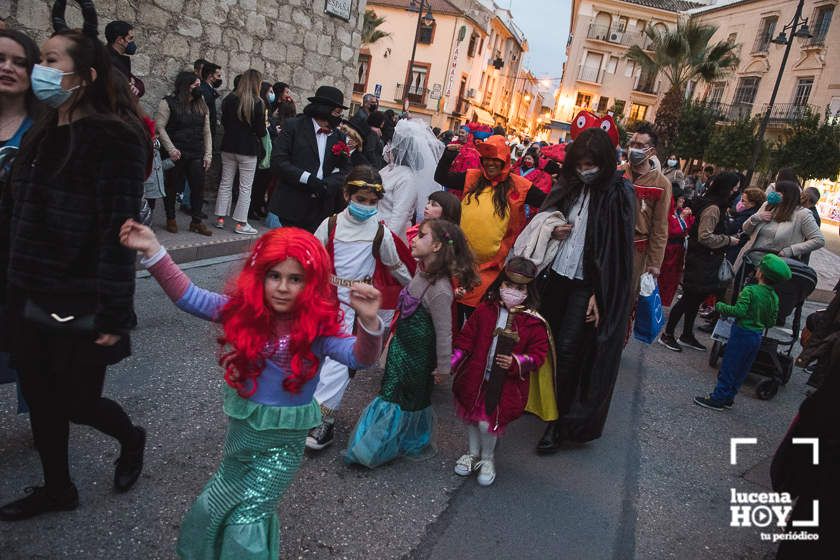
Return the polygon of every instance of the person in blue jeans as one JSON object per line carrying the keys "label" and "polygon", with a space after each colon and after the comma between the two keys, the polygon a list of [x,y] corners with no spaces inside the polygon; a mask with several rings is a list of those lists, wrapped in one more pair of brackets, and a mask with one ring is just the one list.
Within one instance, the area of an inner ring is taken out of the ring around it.
{"label": "person in blue jeans", "polygon": [[772,285],[791,279],[791,272],[784,260],[773,254],[767,254],[763,258],[755,273],[756,283],[743,287],[734,306],[720,302],[714,308],[722,315],[732,316],[738,320],[731,330],[714,391],[707,397],[695,397],[694,402],[700,406],[719,411],[732,406],[735,396],[750,370],[759,350],[764,330],[776,324],[780,301]]}

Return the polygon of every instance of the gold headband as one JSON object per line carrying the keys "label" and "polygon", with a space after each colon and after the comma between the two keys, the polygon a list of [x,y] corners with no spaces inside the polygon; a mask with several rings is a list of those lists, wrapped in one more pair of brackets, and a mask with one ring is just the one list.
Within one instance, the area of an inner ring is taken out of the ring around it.
{"label": "gold headband", "polygon": [[346,185],[351,186],[370,189],[379,192],[384,192],[383,185],[378,183],[368,183],[364,181],[360,180],[354,180],[346,183]]}
{"label": "gold headband", "polygon": [[534,280],[533,276],[532,278],[519,273],[510,271],[505,269],[505,273],[508,278],[515,283],[520,284],[528,284]]}

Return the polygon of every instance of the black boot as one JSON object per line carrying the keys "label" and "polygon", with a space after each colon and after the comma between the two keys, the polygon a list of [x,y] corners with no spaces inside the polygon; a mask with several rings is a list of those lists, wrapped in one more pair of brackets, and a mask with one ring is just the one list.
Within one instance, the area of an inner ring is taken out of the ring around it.
{"label": "black boot", "polygon": [[115,463],[116,467],[114,475],[114,487],[117,492],[124,492],[130,489],[135,483],[142,472],[144,452],[146,441],[146,432],[142,427],[135,426],[136,435],[136,439],[133,445],[127,446],[123,446],[120,456]]}
{"label": "black boot", "polygon": [[7,504],[0,509],[0,520],[7,521],[15,521],[28,519],[45,513],[57,511],[69,511],[77,509],[79,504],[77,489],[72,483],[60,492],[49,491],[46,487],[29,487],[25,489],[27,496]]}
{"label": "black boot", "polygon": [[548,424],[542,437],[537,445],[537,454],[552,454],[559,450],[562,442],[558,434],[558,425],[555,421]]}

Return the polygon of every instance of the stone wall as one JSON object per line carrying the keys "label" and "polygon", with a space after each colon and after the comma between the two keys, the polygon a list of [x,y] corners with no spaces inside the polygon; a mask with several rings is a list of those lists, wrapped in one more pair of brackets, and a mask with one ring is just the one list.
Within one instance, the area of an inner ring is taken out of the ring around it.
{"label": "stone wall", "polygon": [[[343,90],[349,103],[355,77],[365,0],[350,0],[351,18],[349,22],[325,13],[325,0],[98,0],[96,4],[99,15],[100,37],[104,41],[104,25],[117,18],[134,24],[138,53],[132,57],[133,73],[144,81],[146,93],[142,101],[147,110],[154,111],[159,100],[170,91],[176,74],[182,69],[191,69],[194,59],[204,58],[222,66],[224,81],[221,93],[226,94],[235,75],[249,68],[260,70],[266,81],[284,81],[292,86],[300,110],[319,84],[333,85]],[[0,17],[6,18],[9,26],[28,32],[39,44],[51,34],[50,13],[52,0],[0,0]],[[81,27],[82,17],[74,1],[69,0],[66,19],[72,27]]]}

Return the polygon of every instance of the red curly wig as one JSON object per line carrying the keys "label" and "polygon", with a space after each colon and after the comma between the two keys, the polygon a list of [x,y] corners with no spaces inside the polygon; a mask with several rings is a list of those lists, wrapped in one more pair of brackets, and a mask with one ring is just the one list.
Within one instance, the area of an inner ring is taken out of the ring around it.
{"label": "red curly wig", "polygon": [[228,291],[230,299],[220,312],[224,335],[218,340],[223,349],[229,344],[232,349],[222,355],[219,362],[225,369],[225,381],[243,397],[248,398],[256,392],[259,376],[264,368],[266,359],[275,351],[276,328],[279,317],[265,302],[264,282],[267,272],[278,263],[290,258],[299,262],[304,269],[305,285],[294,304],[291,314],[291,332],[288,350],[291,356],[291,374],[284,379],[283,388],[292,393],[299,393],[302,387],[316,375],[320,362],[310,349],[317,336],[341,336],[341,313],[335,289],[329,282],[332,263],[323,245],[310,233],[299,228],[287,227],[275,229],[263,235],[255,245],[241,273],[236,277]]}

